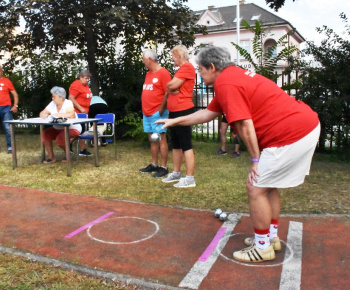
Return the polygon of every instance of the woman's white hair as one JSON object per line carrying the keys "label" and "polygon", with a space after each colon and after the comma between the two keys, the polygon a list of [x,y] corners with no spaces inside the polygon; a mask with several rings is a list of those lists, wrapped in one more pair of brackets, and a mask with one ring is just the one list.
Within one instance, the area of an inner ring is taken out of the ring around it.
{"label": "woman's white hair", "polygon": [[189,60],[190,57],[189,56],[188,50],[187,50],[186,46],[182,45],[176,45],[171,51],[171,52],[173,55],[177,55],[184,59]]}
{"label": "woman's white hair", "polygon": [[64,88],[56,86],[54,86],[50,91],[50,93],[58,96],[64,99],[66,98],[66,92]]}

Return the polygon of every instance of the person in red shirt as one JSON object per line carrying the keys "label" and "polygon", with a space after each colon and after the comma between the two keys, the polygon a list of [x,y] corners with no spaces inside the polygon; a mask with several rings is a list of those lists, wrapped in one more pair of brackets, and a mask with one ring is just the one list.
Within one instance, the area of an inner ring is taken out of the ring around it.
{"label": "person in red shirt", "polygon": [[[78,79],[74,81],[71,85],[69,89],[69,98],[73,103],[76,113],[84,113],[88,114],[91,100],[92,96],[92,93],[88,85],[91,75],[89,71],[84,69],[85,70],[80,71],[78,75]],[[79,140],[79,145],[80,149],[79,156],[90,156],[92,155],[86,148],[85,140]],[[82,134],[85,131],[85,127],[83,126]]]}
{"label": "person in red shirt", "polygon": [[[0,119],[2,123],[4,128],[7,146],[7,151],[9,154],[12,153],[11,140],[10,130],[10,126],[8,123],[4,123],[4,121],[13,120],[13,113],[17,113],[18,109],[18,102],[19,100],[18,95],[11,81],[7,78],[3,76],[3,70],[0,65]],[[13,106],[11,103],[10,92],[13,98]]]}
{"label": "person in red shirt", "polygon": [[[176,67],[179,67],[172,80],[167,85],[168,92],[167,107],[169,111],[169,118],[173,119],[180,116],[185,116],[194,112],[194,105],[192,100],[193,96],[193,90],[195,82],[195,70],[193,66],[189,61],[189,55],[186,47],[182,45],[178,45],[173,48],[171,52],[173,61]],[[195,159],[191,141],[192,137],[192,130],[191,126],[177,126],[170,128],[170,132],[172,145],[173,166],[174,166],[173,172],[161,181],[166,183],[178,181],[174,186],[182,188],[187,187],[196,187],[194,176]],[[185,177],[181,179],[181,165],[183,156],[185,157],[186,173]]]}
{"label": "person in red shirt", "polygon": [[[167,93],[167,83],[171,81],[171,76],[168,70],[162,68],[158,62],[156,52],[151,49],[143,51],[143,62],[148,71],[145,78],[141,99],[142,101],[143,123],[144,132],[148,134],[151,150],[152,163],[146,167],[139,170],[143,173],[150,173],[155,172],[153,176],[157,178],[163,177],[168,174],[167,162],[168,154],[168,145],[166,137],[166,129],[161,129],[161,125],[156,125],[155,121],[161,118],[168,118],[169,111],[166,109]],[[159,141],[152,141],[151,137],[152,133],[157,133],[161,136]],[[158,166],[158,157],[159,151],[161,158],[161,166]]]}
{"label": "person in red shirt", "polygon": [[275,251],[281,250],[281,244],[277,233],[281,202],[278,189],[298,186],[304,182],[305,176],[309,174],[313,154],[319,138],[320,130],[318,115],[310,107],[287,94],[272,81],[255,73],[244,70],[234,65],[230,60],[230,55],[227,49],[213,46],[201,49],[196,59],[199,66],[200,74],[206,85],[214,85],[215,96],[207,108],[187,116],[169,120],[159,120],[158,123],[164,123],[164,128],[169,126],[180,125],[188,126],[207,122],[214,119],[224,113],[228,122],[234,129],[245,143],[252,160],[248,175],[246,187],[249,200],[250,214],[254,229],[255,236],[251,238],[246,238],[244,243],[250,247],[233,253],[234,259],[245,262],[260,262],[275,259]]}

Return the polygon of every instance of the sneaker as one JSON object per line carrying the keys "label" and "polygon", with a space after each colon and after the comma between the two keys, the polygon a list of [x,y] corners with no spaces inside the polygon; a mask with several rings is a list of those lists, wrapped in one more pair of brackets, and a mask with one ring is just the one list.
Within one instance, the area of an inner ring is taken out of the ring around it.
{"label": "sneaker", "polygon": [[235,152],[229,157],[235,158],[239,158],[240,157],[240,153],[236,152]]}
{"label": "sneaker", "polygon": [[73,144],[70,144],[70,153],[73,154],[74,153],[73,148],[72,149]]}
{"label": "sneaker", "polygon": [[[280,251],[281,249],[281,243],[279,237],[275,237],[270,239],[270,243],[275,251]],[[244,240],[245,245],[249,246],[253,246],[255,243],[255,238],[253,237],[249,237]]]}
{"label": "sneaker", "polygon": [[183,188],[191,187],[195,187],[196,185],[195,181],[190,181],[188,178],[184,177],[185,178],[181,178],[177,184],[174,184],[174,187]]}
{"label": "sneaker", "polygon": [[158,165],[150,164],[148,166],[139,170],[142,173],[148,173],[157,172],[159,167]]}
{"label": "sneaker", "polygon": [[173,172],[169,174],[166,178],[162,179],[162,182],[167,183],[178,181],[181,179],[181,174],[179,173],[177,174]]}
{"label": "sneaker", "polygon": [[79,152],[79,156],[92,156],[92,154],[88,151],[85,149]]}
{"label": "sneaker", "polygon": [[168,173],[168,168],[166,167],[159,167],[158,169],[153,176],[153,177],[158,178],[166,176]]}
{"label": "sneaker", "polygon": [[7,153],[10,154],[12,153],[12,148],[10,147],[7,149]]}
{"label": "sneaker", "polygon": [[220,155],[218,156],[222,155],[226,155],[228,153],[220,148],[217,152],[216,155]]}
{"label": "sneaker", "polygon": [[264,250],[259,249],[257,246],[254,245],[252,246],[244,249],[240,251],[237,251],[233,253],[233,258],[239,261],[250,263],[253,263],[267,261],[275,259],[275,252],[272,246],[273,245],[271,245]]}

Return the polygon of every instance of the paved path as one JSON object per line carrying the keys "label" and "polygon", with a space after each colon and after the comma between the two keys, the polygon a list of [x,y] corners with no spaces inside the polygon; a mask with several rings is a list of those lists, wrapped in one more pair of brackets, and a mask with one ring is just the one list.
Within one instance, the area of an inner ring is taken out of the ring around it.
{"label": "paved path", "polygon": [[230,215],[229,220],[223,223],[209,211],[175,208],[111,200],[61,193],[0,186],[0,251],[30,257],[34,259],[90,274],[127,281],[148,288],[227,289],[349,289],[350,279],[350,217],[333,215],[319,216],[283,216],[280,221],[279,234],[283,242],[281,252],[277,253],[274,261],[256,264],[246,264],[235,262],[232,258],[232,251],[244,248],[243,239],[251,235],[252,231],[249,217],[238,213]]}

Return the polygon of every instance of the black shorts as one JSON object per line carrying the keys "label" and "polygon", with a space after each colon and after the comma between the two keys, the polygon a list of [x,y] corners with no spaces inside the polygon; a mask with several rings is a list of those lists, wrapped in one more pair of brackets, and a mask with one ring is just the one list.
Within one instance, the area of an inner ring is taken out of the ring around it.
{"label": "black shorts", "polygon": [[[193,148],[192,145],[192,130],[191,126],[175,126],[169,128],[171,138],[172,148],[175,149],[180,149],[184,152]],[[173,119],[178,117],[185,116],[191,114],[195,112],[195,108],[191,108],[186,110],[174,112],[170,112],[169,115],[169,119]]]}

